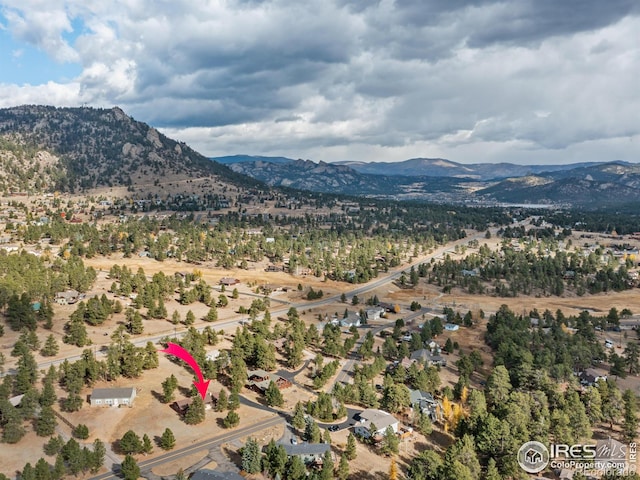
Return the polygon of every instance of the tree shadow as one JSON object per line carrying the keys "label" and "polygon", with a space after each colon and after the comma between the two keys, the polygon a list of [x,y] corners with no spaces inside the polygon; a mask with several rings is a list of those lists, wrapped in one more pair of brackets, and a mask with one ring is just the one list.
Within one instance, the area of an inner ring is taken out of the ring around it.
{"label": "tree shadow", "polygon": [[239,468],[243,467],[242,466],[242,456],[238,453],[238,449],[234,450],[233,450],[226,446],[222,446],[221,449],[222,453],[235,465]]}
{"label": "tree shadow", "polygon": [[164,401],[164,395],[161,393],[154,390],[150,390],[151,393],[154,398],[164,405],[166,405]]}

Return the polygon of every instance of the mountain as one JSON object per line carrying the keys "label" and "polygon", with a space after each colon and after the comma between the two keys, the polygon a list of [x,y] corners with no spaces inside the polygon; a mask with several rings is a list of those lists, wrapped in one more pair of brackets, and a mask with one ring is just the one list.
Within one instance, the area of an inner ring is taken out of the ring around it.
{"label": "mountain", "polygon": [[283,157],[256,157],[242,155],[233,157],[223,157],[233,171],[251,176],[271,185],[291,187],[304,190],[451,203],[492,204],[496,202],[538,204],[570,205],[592,208],[638,202],[640,198],[640,165],[620,161],[610,162],[594,162],[558,165],[476,164],[464,165],[444,159],[417,158],[395,163],[346,161],[330,163],[288,159]]}
{"label": "mountain", "polygon": [[71,191],[118,185],[132,186],[141,179],[148,183],[168,178],[189,179],[198,176],[214,175],[230,183],[253,185],[257,182],[249,177],[240,176],[225,166],[209,160],[186,145],[169,138],[148,125],[134,120],[117,107],[110,109],[78,108],[62,108],[29,105],[0,109],[0,191]]}
{"label": "mountain", "polygon": [[506,163],[490,164],[492,163],[463,164],[440,158],[415,158],[398,162],[367,162],[345,161],[335,162],[335,164],[348,166],[361,173],[374,174],[387,174],[392,170],[394,175],[405,176],[458,177],[484,181],[539,174],[545,172],[563,171],[581,167],[588,167],[597,163],[583,163],[559,165],[521,165]]}
{"label": "mountain", "polygon": [[230,156],[212,157],[211,156],[210,160],[223,164],[228,165],[226,164],[242,163],[260,161],[271,163],[284,164],[289,163],[295,161],[295,160],[285,157],[254,156],[246,155],[234,155]]}
{"label": "mountain", "polygon": [[476,192],[479,197],[492,198],[502,202],[519,203],[535,203],[566,204],[588,208],[608,207],[628,203],[637,203],[640,199],[640,165],[617,161],[607,163],[584,166],[568,170],[547,173],[536,176],[528,176],[506,179],[491,186]]}

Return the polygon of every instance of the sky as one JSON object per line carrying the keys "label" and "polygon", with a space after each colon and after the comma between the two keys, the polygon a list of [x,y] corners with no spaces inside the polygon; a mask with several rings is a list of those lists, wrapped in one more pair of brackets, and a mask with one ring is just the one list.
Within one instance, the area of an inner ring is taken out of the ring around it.
{"label": "sky", "polygon": [[640,2],[633,0],[304,0],[11,0],[0,0],[0,107],[28,104],[107,107],[120,106],[126,113],[209,156],[240,154],[276,155],[317,160],[398,161],[415,157],[445,158],[462,163],[501,162],[546,164],[615,160],[640,161]]}

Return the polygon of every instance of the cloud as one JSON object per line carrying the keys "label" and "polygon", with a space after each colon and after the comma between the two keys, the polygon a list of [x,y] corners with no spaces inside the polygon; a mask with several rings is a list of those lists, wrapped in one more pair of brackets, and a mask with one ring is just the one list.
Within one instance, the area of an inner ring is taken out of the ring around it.
{"label": "cloud", "polygon": [[552,161],[582,145],[624,145],[616,139],[635,138],[639,100],[634,81],[640,76],[640,59],[634,40],[640,24],[634,0],[588,1],[525,0],[513,3],[494,0],[311,0],[303,3],[284,0],[154,0],[116,0],[107,4],[93,0],[0,0],[4,27],[17,39],[40,48],[58,61],[80,63],[83,72],[69,84],[30,86],[0,85],[3,102],[110,105],[117,103],[132,115],[200,148],[206,155],[243,152],[329,159],[331,155],[367,160],[427,156],[448,156],[457,161],[505,158],[523,159],[533,152]]}

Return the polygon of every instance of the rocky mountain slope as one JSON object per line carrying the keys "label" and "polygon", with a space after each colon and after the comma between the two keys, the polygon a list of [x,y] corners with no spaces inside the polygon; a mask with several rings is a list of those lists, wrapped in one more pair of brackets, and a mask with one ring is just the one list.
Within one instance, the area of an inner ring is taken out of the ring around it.
{"label": "rocky mountain slope", "polygon": [[212,162],[183,143],[172,140],[148,125],[134,120],[117,107],[110,109],[78,108],[60,108],[31,105],[0,109],[0,189],[5,192],[16,191],[72,191],[85,190],[101,186],[130,185],[137,179],[144,178],[151,181],[173,175],[188,178],[194,176],[215,175],[228,181],[252,185],[255,180],[237,175],[225,166]]}

